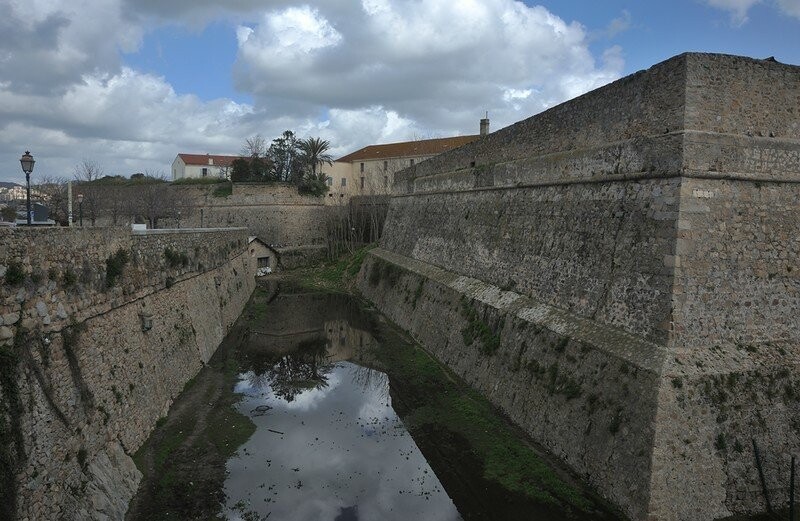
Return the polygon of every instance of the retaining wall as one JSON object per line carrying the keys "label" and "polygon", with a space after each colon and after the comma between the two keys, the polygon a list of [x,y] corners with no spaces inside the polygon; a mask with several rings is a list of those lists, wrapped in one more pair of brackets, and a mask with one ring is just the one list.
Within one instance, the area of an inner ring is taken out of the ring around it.
{"label": "retaining wall", "polygon": [[[1,230],[0,259],[5,283],[0,289],[3,340],[0,348],[16,367],[15,380],[3,379],[3,426],[12,441],[7,452],[16,474],[16,491],[3,490],[5,504],[12,505],[18,519],[122,519],[141,477],[130,456],[143,444],[160,416],[164,416],[174,398],[210,357],[245,305],[254,287],[254,260],[248,255],[246,229],[161,231],[133,234],[123,229],[97,229]],[[120,251],[126,251],[130,260],[110,286],[106,261]],[[21,283],[8,282],[9,271],[20,268],[25,275]]]}

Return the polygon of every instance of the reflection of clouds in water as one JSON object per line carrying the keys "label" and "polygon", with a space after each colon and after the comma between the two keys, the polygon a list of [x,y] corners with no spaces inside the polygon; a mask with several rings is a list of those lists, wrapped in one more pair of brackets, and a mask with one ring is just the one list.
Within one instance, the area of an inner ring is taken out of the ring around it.
{"label": "reflection of clouds in water", "polygon": [[252,417],[258,430],[228,463],[228,477],[225,486],[229,507],[244,500],[249,510],[274,519],[305,521],[321,519],[334,520],[343,508],[357,507],[358,519],[414,519],[451,520],[460,519],[454,506],[392,408],[388,406],[388,379],[385,374],[360,368],[350,363],[339,363],[332,368],[328,388],[304,391],[288,404],[270,392],[248,393],[239,407],[245,414],[264,403],[273,407],[266,415]]}
{"label": "reflection of clouds in water", "polygon": [[[329,376],[325,387],[300,390],[291,402],[276,396],[274,392],[269,386],[269,379],[265,378],[266,386],[252,383],[255,381],[260,382],[265,380],[260,377],[256,377],[252,371],[239,375],[239,381],[235,386],[235,392],[250,397],[261,397],[264,403],[269,403],[272,407],[302,411],[309,411],[316,407],[320,401],[324,400],[327,394],[335,390],[341,382],[341,376],[335,372]],[[263,405],[256,403],[253,407]]]}

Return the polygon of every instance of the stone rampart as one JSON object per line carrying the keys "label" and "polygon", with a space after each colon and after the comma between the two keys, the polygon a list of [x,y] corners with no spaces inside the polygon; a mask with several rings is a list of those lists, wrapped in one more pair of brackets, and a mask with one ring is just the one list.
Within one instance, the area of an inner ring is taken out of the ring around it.
{"label": "stone rampart", "polygon": [[214,184],[210,187],[203,185],[196,186],[188,185],[179,188],[190,193],[195,201],[195,207],[188,218],[182,220],[181,226],[202,227],[246,227],[251,234],[276,247],[321,247],[325,245],[325,207],[323,198],[299,195],[296,187],[277,184],[250,184],[234,183],[231,194],[226,196],[215,195]]}
{"label": "stone rampart", "polygon": [[770,61],[719,55],[683,54],[397,174],[380,250],[373,251],[360,274],[359,287],[376,305],[501,407],[533,436],[566,461],[634,519],[667,520],[710,519],[766,510],[766,499],[755,465],[754,445],[760,448],[767,491],[774,505],[786,500],[789,455],[800,450],[798,384],[798,329],[800,221],[800,68]]}
{"label": "stone rampart", "polygon": [[[255,266],[247,251],[247,230],[160,230],[136,235],[125,229],[97,229],[3,230],[0,239],[0,265],[4,270],[0,296],[3,323],[1,351],[4,361],[12,361],[15,372],[3,371],[0,433],[8,447],[2,455],[14,468],[3,468],[3,480],[14,472],[15,489],[3,489],[4,504],[20,519],[122,519],[141,477],[131,458],[185,384],[211,356],[243,308],[254,287]],[[126,252],[128,262],[119,262],[120,251]]]}

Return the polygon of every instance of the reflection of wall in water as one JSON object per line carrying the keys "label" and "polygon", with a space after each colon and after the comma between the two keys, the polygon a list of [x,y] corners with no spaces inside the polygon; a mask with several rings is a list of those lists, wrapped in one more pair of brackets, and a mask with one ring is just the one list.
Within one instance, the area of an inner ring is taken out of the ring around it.
{"label": "reflection of wall in water", "polygon": [[365,349],[369,349],[374,346],[376,342],[372,335],[366,331],[354,327],[345,319],[337,319],[324,322],[325,334],[328,342],[327,357],[330,362],[357,359]]}

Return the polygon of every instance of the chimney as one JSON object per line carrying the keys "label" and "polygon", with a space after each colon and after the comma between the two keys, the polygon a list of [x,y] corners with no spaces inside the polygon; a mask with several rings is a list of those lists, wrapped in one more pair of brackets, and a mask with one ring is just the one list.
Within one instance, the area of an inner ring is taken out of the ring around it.
{"label": "chimney", "polygon": [[486,116],[486,117],[480,120],[480,136],[482,137],[486,136],[489,132],[490,121],[488,117],[488,113],[487,111]]}

